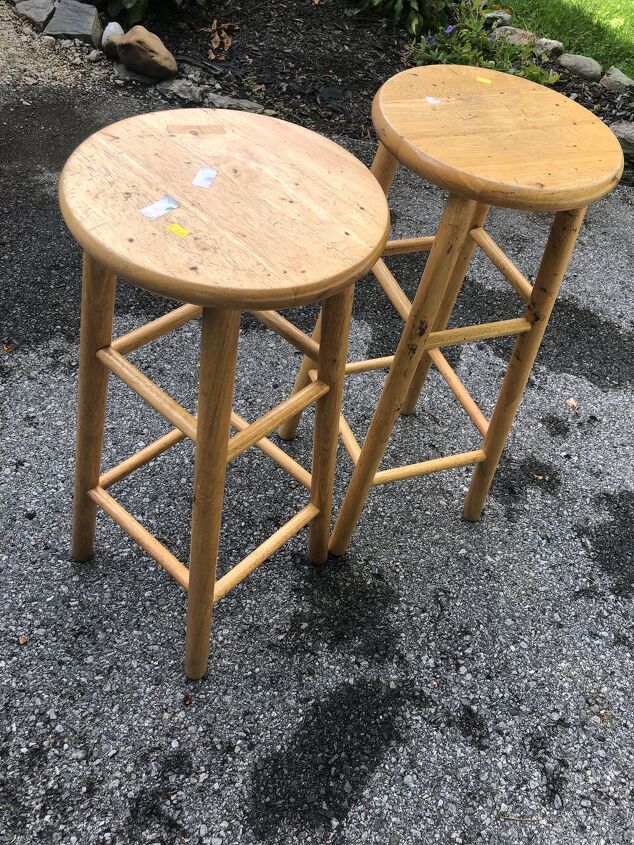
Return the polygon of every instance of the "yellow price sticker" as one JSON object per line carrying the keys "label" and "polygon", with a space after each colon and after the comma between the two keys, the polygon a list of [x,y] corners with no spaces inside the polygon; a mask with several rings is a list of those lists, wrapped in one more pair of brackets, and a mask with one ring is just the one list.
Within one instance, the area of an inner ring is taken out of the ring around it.
{"label": "yellow price sticker", "polygon": [[190,232],[183,227],[176,223],[171,223],[167,228],[167,230],[175,234],[179,237],[183,238],[189,236]]}

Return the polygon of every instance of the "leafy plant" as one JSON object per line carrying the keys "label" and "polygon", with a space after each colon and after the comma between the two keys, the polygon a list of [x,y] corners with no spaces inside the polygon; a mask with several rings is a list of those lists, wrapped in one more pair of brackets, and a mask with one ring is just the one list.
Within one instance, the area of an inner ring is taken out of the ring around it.
{"label": "leafy plant", "polygon": [[492,39],[486,25],[482,9],[483,5],[482,0],[463,0],[454,10],[453,22],[434,34],[420,39],[413,49],[413,59],[419,65],[435,63],[469,65],[485,67],[517,75],[542,84],[552,84],[558,80],[558,74],[549,72],[535,56],[530,45],[514,45],[503,39]]}
{"label": "leafy plant", "polygon": [[[107,9],[108,15],[111,19],[118,18],[125,10],[128,24],[134,25],[140,22],[146,15],[149,9],[150,0],[108,0]],[[192,0],[170,0],[178,9],[185,8],[192,4]],[[201,7],[205,7],[208,0],[194,0],[197,5]],[[163,5],[160,1],[152,0],[153,6]]]}
{"label": "leafy plant", "polygon": [[365,13],[370,13],[393,19],[394,24],[404,22],[405,27],[410,34],[415,36],[433,27],[447,23],[449,10],[456,0],[354,0],[354,14]]}

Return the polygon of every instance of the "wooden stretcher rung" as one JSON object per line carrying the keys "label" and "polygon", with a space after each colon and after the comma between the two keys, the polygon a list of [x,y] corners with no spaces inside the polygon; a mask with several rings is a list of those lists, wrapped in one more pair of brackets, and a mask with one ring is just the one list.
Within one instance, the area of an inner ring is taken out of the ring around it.
{"label": "wooden stretcher rung", "polygon": [[434,459],[418,463],[394,468],[377,472],[374,477],[373,486],[375,486],[429,474],[440,471],[479,463],[485,460],[486,456],[482,449]]}
{"label": "wooden stretcher rung", "polygon": [[317,379],[311,384],[294,394],[234,436],[230,438],[228,448],[228,463],[274,430],[287,419],[301,412],[307,407],[329,391],[329,386]]}
{"label": "wooden stretcher rung", "polygon": [[474,227],[470,232],[471,236],[482,250],[524,301],[528,302],[532,294],[532,285],[513,262],[491,237],[482,227]]}
{"label": "wooden stretcher rung", "polygon": [[166,314],[112,341],[111,347],[122,355],[130,352],[158,338],[200,316],[203,310],[201,306],[187,304],[177,308]]}
{"label": "wooden stretcher rung", "polygon": [[520,334],[529,331],[532,327],[530,322],[522,317],[488,323],[454,328],[430,333],[425,344],[425,350],[455,345],[503,336]]}
{"label": "wooden stretcher rung", "polygon": [[95,353],[98,359],[165,418],[194,442],[196,438],[196,418],[180,405],[119,353],[111,347],[106,347]]}
{"label": "wooden stretcher rung", "polygon": [[388,241],[384,250],[384,255],[393,255],[420,252],[429,252],[432,248],[434,241],[434,236],[418,237],[394,240]]}
{"label": "wooden stretcher rung", "polygon": [[[312,483],[312,475],[306,469],[265,436],[253,444],[257,448],[273,460],[285,471],[310,491]],[[232,411],[231,418],[231,426],[238,431],[242,431],[248,428],[250,424],[243,418],[234,411]]]}
{"label": "wooden stretcher rung", "polygon": [[134,471],[152,460],[177,443],[183,440],[186,436],[176,427],[163,436],[142,449],[116,466],[102,474],[99,479],[99,486],[105,490],[111,486],[129,475]]}
{"label": "wooden stretcher rung", "polygon": [[403,291],[383,260],[379,259],[371,270],[381,285],[391,303],[404,321],[408,318],[411,308],[411,302]]}
{"label": "wooden stretcher rung", "polygon": [[240,583],[259,566],[272,555],[319,514],[319,510],[314,504],[308,504],[257,548],[219,579],[215,583],[213,599],[215,603],[225,596],[228,592]]}
{"label": "wooden stretcher rung", "polygon": [[345,371],[346,375],[389,368],[393,361],[394,355],[370,359],[366,359],[353,362],[349,362],[346,366]]}
{"label": "wooden stretcher rung", "polygon": [[107,514],[139,545],[170,575],[187,591],[189,586],[189,573],[187,568],[170,552],[106,491],[99,486],[87,492],[89,497]]}
{"label": "wooden stretcher rung", "polygon": [[319,351],[319,344],[314,340],[277,312],[273,310],[266,311],[251,311],[250,313],[259,321],[266,325],[314,361],[318,361]]}
{"label": "wooden stretcher rung", "polygon": [[456,398],[471,420],[478,431],[484,437],[488,431],[489,423],[477,404],[473,399],[460,379],[445,357],[439,349],[431,349],[428,353],[433,363],[447,384],[454,394]]}

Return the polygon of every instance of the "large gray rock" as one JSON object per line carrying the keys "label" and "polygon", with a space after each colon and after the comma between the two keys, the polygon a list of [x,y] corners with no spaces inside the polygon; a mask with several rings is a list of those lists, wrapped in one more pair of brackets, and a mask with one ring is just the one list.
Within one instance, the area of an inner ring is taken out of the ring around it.
{"label": "large gray rock", "polygon": [[141,26],[133,26],[121,39],[118,43],[118,57],[129,69],[153,78],[161,80],[174,75],[177,71],[177,66],[175,58],[158,37]]}
{"label": "large gray rock", "polygon": [[623,150],[625,159],[631,163],[634,163],[634,122],[628,121],[620,121],[610,125],[610,127],[619,141]]}
{"label": "large gray rock", "polygon": [[493,41],[504,40],[515,45],[533,45],[537,39],[535,35],[529,31],[510,26],[500,26],[493,30],[489,36]]}
{"label": "large gray rock", "polygon": [[24,0],[26,1],[16,3],[16,10],[17,14],[29,20],[33,27],[37,30],[42,30],[53,14],[55,7],[54,0]]}
{"label": "large gray rock", "polygon": [[611,66],[600,81],[600,85],[608,90],[620,93],[627,91],[629,89],[634,89],[634,80],[622,72],[618,67]]}
{"label": "large gray rock", "polygon": [[175,99],[185,102],[198,103],[202,103],[202,88],[191,81],[187,79],[172,79],[161,82],[157,87],[159,91],[170,99]]}
{"label": "large gray rock", "polygon": [[533,45],[533,51],[537,57],[542,57],[540,56],[556,57],[561,56],[564,52],[564,47],[563,43],[557,40],[545,38],[538,38]]}
{"label": "large gray rock", "polygon": [[592,81],[597,81],[601,78],[602,72],[602,67],[596,60],[582,55],[565,53],[559,57],[559,64],[577,76]]}
{"label": "large gray rock", "polygon": [[94,6],[74,0],[61,0],[45,30],[45,34],[59,38],[78,39],[99,48],[102,34],[102,28],[98,15],[97,10]]}
{"label": "large gray rock", "polygon": [[124,31],[120,24],[116,22],[109,22],[103,30],[101,45],[103,51],[110,59],[118,59],[118,44],[124,35]]}

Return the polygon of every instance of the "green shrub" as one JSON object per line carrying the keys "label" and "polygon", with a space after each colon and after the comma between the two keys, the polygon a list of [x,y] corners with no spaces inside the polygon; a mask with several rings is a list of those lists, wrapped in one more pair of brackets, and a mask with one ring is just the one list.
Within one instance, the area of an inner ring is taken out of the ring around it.
{"label": "green shrub", "polygon": [[544,84],[552,84],[558,80],[558,74],[548,72],[534,55],[529,45],[513,45],[503,39],[495,40],[490,39],[482,9],[482,0],[463,0],[454,10],[453,23],[430,36],[421,38],[413,47],[413,59],[419,65],[436,63],[480,66],[513,74]]}
{"label": "green shrub", "polygon": [[[107,8],[108,14],[111,19],[118,18],[125,10],[128,24],[133,25],[138,23],[145,17],[149,10],[150,0],[108,0]],[[208,0],[171,0],[171,3],[180,9],[192,5],[194,1],[199,7],[205,7]],[[162,1],[152,0],[152,4],[153,8],[164,5]]]}
{"label": "green shrub", "polygon": [[454,4],[456,0],[354,0],[354,10],[355,14],[361,13],[378,15],[392,19],[394,23],[404,23],[405,27],[409,33],[416,36],[437,26],[447,24],[449,11]]}

